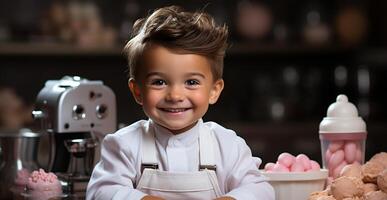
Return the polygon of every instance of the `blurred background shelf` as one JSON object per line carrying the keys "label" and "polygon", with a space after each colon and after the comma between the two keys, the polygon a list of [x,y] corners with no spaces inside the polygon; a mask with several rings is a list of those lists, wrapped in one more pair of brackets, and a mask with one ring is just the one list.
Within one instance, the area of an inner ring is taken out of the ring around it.
{"label": "blurred background shelf", "polygon": [[16,43],[0,43],[0,56],[18,56],[22,55],[37,56],[117,56],[122,55],[122,48],[118,46],[106,47],[100,48],[102,47],[80,47],[73,44],[67,43],[63,44],[57,43],[40,43],[36,42],[32,43],[23,42],[25,43],[20,42]]}
{"label": "blurred background shelf", "polygon": [[[281,59],[275,61],[278,63],[282,62],[285,63],[291,61],[303,62],[319,60],[322,62],[336,62],[338,61],[354,63],[363,63],[382,66],[387,64],[387,49],[381,48],[359,48],[340,46],[330,46],[318,47],[306,45],[288,45],[268,44],[255,43],[257,44],[238,42],[233,42],[228,49],[226,59],[231,60],[235,59],[244,60],[260,60],[252,62],[273,62],[273,59]],[[60,56],[71,57],[117,57],[118,59],[125,58],[123,51],[124,45],[115,45],[107,47],[80,47],[75,44],[67,43],[11,42],[4,42],[0,44],[0,58],[6,59],[10,57],[26,56],[33,57],[35,56],[40,57]]]}
{"label": "blurred background shelf", "polygon": [[[80,47],[75,44],[67,43],[24,42],[5,42],[0,44],[0,56],[21,55],[75,55],[73,56],[92,55],[121,56],[124,45],[117,45],[105,47],[92,46],[88,47]],[[228,55],[249,55],[253,56],[266,55],[277,55],[282,56],[289,55],[287,56],[308,55],[339,55],[350,54],[357,51],[355,48],[348,47],[332,46],[317,47],[306,45],[287,45],[269,44],[255,43],[232,42],[227,52]],[[378,53],[378,50],[374,50],[374,52]]]}

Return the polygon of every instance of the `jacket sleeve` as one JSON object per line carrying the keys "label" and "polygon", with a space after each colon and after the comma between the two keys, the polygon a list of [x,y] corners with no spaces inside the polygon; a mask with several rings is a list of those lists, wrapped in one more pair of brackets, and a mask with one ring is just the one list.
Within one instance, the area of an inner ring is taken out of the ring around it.
{"label": "jacket sleeve", "polygon": [[259,171],[259,166],[261,163],[261,159],[252,156],[251,151],[243,139],[238,137],[237,143],[235,148],[233,148],[233,155],[237,155],[232,159],[231,169],[227,177],[226,181],[227,187],[230,191],[225,196],[230,196],[236,199],[241,200],[275,200],[275,195],[273,187],[267,182],[267,178],[262,175]]}
{"label": "jacket sleeve", "polygon": [[105,137],[102,143],[101,152],[101,159],[95,167],[87,187],[86,200],[97,200],[120,199],[131,199],[135,200],[143,198],[146,194],[134,188],[134,184],[136,176],[136,170],[134,162],[135,157],[133,156],[131,152],[123,152],[120,147],[124,144],[120,144],[121,140],[119,136],[120,135],[110,134]]}

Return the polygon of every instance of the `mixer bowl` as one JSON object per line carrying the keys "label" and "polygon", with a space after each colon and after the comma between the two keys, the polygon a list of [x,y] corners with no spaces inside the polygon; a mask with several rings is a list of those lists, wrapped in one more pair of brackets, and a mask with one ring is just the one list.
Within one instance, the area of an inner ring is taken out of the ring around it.
{"label": "mixer bowl", "polygon": [[33,132],[27,129],[22,129],[17,131],[5,130],[0,130],[0,153],[1,157],[0,172],[0,197],[6,199],[11,199],[12,195],[10,189],[19,186],[22,188],[24,187],[24,183],[27,179],[29,175],[33,170],[37,170],[39,166],[37,159],[38,146],[41,134]]}

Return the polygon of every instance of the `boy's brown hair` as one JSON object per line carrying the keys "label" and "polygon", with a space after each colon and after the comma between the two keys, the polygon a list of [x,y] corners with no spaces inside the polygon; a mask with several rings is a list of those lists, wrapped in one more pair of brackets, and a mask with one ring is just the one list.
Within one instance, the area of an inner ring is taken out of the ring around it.
{"label": "boy's brown hair", "polygon": [[176,51],[184,53],[191,53],[205,56],[211,63],[214,80],[222,79],[223,69],[223,60],[227,46],[228,30],[226,26],[218,26],[210,15],[202,12],[185,12],[182,8],[175,6],[171,6],[158,9],[149,16],[136,21],[133,27],[132,38],[126,45],[124,50],[127,55],[129,67],[129,72],[130,78],[135,78],[138,74],[138,69],[141,65],[141,59],[144,52],[151,44],[157,44]]}

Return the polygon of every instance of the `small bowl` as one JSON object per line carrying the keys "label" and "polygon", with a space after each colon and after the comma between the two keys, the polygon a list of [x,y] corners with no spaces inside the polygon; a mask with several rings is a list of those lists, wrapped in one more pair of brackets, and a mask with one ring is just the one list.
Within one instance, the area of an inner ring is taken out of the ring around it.
{"label": "small bowl", "polygon": [[327,177],[328,177],[328,170],[324,169],[319,170],[321,171],[301,172],[266,172],[262,171],[262,174],[268,178],[268,182],[272,185],[275,191],[276,200],[305,200],[309,197],[312,192],[324,190]]}

